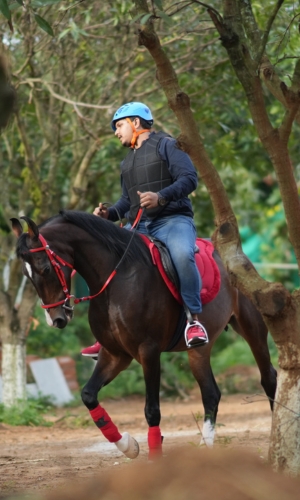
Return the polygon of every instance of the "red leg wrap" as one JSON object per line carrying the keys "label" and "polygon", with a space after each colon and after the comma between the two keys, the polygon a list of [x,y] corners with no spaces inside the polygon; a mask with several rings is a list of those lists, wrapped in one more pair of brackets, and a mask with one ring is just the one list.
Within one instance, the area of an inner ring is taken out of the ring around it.
{"label": "red leg wrap", "polygon": [[162,443],[163,439],[161,435],[160,427],[159,426],[155,426],[153,427],[149,427],[148,434],[148,444],[149,450],[148,459],[150,460],[154,460],[161,457],[162,455]]}
{"label": "red leg wrap", "polygon": [[106,439],[111,442],[115,442],[121,440],[122,436],[119,432],[116,426],[111,420],[105,409],[98,405],[94,410],[90,410],[90,414],[96,425],[101,431]]}

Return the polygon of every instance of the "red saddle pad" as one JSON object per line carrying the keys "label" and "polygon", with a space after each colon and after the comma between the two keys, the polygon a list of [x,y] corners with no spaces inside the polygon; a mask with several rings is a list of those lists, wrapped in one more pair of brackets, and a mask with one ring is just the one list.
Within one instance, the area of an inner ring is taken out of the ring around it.
{"label": "red saddle pad", "polygon": [[[214,249],[213,244],[208,240],[197,238],[196,244],[199,249],[199,252],[195,254],[195,260],[202,279],[202,288],[200,294],[202,304],[206,304],[213,300],[220,290],[221,281],[220,272],[216,262],[212,256]],[[149,240],[146,236],[140,235],[151,252],[153,263],[157,266],[164,281],[173,295],[179,303],[182,303],[182,298],[177,288],[167,275],[164,269],[159,251],[155,244]]]}

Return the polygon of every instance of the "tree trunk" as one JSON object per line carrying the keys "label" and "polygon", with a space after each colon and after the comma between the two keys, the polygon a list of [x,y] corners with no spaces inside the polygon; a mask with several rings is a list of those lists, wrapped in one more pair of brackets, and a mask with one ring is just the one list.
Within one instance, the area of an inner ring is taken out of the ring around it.
{"label": "tree trunk", "polygon": [[27,400],[26,387],[26,337],[30,325],[33,312],[37,300],[35,290],[25,277],[21,275],[20,268],[20,264],[15,258],[7,264],[4,288],[0,293],[0,326],[2,346],[2,393],[4,406],[8,407],[17,404],[18,400]]}
{"label": "tree trunk", "polygon": [[278,386],[275,401],[272,424],[269,453],[269,458],[275,469],[294,476],[300,476],[300,421],[299,417],[300,411],[300,302],[300,291],[296,289],[290,297],[289,305],[285,309],[285,311],[276,319],[270,317],[270,322],[269,327],[272,331],[272,335],[278,349],[280,370],[278,376]]}
{"label": "tree trunk", "polygon": [[[299,420],[300,410],[300,366],[293,370],[281,370],[278,377],[278,385],[272,423],[269,453],[269,460],[277,471],[285,472],[293,476],[299,476],[300,472],[300,424]],[[298,349],[297,355],[300,360],[300,349]]]}
{"label": "tree trunk", "polygon": [[17,400],[26,399],[26,368],[25,339],[20,330],[19,322],[17,319],[16,311],[12,310],[10,306],[10,301],[8,296],[2,293],[1,308],[1,329],[2,351],[2,398],[4,406],[8,407],[16,404]]}
{"label": "tree trunk", "polygon": [[[2,385],[3,403],[5,407],[9,407],[15,405],[18,400],[26,400],[27,396],[26,391],[26,352],[25,341],[22,342],[18,335],[16,339],[21,341],[17,343],[2,342]],[[7,334],[8,340],[15,341],[14,336],[11,331],[9,336]]]}

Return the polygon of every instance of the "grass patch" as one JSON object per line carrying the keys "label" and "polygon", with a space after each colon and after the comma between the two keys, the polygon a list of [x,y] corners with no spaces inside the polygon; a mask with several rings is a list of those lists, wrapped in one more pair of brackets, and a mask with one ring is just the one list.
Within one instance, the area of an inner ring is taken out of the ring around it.
{"label": "grass patch", "polygon": [[37,399],[28,399],[27,401],[19,400],[17,404],[10,407],[6,407],[2,404],[0,404],[0,422],[14,426],[43,426],[48,427],[52,426],[52,423],[45,420],[44,415],[53,409],[53,406],[48,398],[41,398]]}

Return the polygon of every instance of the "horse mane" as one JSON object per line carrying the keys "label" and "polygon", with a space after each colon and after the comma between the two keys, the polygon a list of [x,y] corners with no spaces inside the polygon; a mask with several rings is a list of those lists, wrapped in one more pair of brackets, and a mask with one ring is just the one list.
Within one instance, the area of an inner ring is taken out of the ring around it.
{"label": "horse mane", "polygon": [[[122,258],[126,252],[125,259],[129,262],[134,262],[143,260],[145,264],[148,264],[152,261],[149,258],[149,251],[142,240],[138,235],[133,235],[133,233],[125,229],[121,228],[112,222],[82,211],[61,210],[59,215],[67,222],[81,228],[106,247],[110,252],[115,254],[118,258]],[[55,221],[55,217],[49,220],[50,224]],[[48,226],[48,220],[45,225]],[[130,246],[128,245],[131,240]]]}
{"label": "horse mane", "polygon": [[[124,256],[125,261],[130,262],[142,261],[148,265],[152,262],[149,256],[149,251],[145,245],[141,238],[129,231],[121,228],[109,221],[85,212],[79,211],[62,210],[59,214],[48,219],[38,226],[39,229],[49,227],[62,220],[81,228],[102,244],[112,253],[120,259]],[[16,250],[17,258],[24,258],[29,252],[26,242],[27,233],[23,233],[18,240]],[[131,242],[128,248],[130,240]]]}

